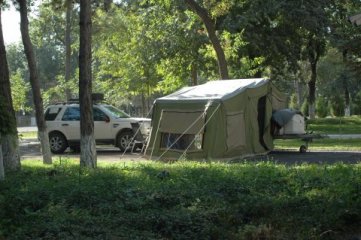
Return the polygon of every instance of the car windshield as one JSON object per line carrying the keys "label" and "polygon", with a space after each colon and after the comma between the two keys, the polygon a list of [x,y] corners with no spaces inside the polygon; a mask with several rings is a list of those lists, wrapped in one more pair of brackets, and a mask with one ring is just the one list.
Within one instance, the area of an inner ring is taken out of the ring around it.
{"label": "car windshield", "polygon": [[104,107],[107,111],[110,114],[114,117],[119,118],[130,118],[130,116],[121,110],[118,109],[112,106],[108,105],[104,106]]}

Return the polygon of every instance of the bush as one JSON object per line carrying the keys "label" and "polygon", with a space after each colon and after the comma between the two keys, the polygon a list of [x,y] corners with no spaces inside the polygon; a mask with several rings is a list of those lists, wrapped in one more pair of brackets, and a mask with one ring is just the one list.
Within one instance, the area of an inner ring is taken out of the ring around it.
{"label": "bush", "polygon": [[327,100],[323,97],[319,97],[316,101],[316,113],[319,118],[325,118],[328,114],[328,104]]}
{"label": "bush", "polygon": [[[125,163],[110,165],[93,170],[79,168],[79,163],[64,160],[51,166],[43,166],[40,161],[24,161],[21,171],[9,174],[7,179],[0,183],[0,239],[320,239],[320,235],[330,229],[337,229],[338,239],[343,239],[359,229],[361,222],[360,204],[361,166],[352,164],[287,166],[268,162],[242,163],[202,163],[182,161],[172,164],[152,163],[140,164]],[[158,177],[164,171],[169,172],[166,177]]]}
{"label": "bush", "polygon": [[356,115],[361,115],[361,91],[359,91],[354,98],[352,102],[353,102],[353,109],[352,113]]}
{"label": "bush", "polygon": [[297,102],[297,95],[294,93],[293,93],[290,98],[289,107],[291,109],[299,109]]}
{"label": "bush", "polygon": [[337,116],[337,117],[344,116],[345,111],[345,105],[344,100],[341,95],[336,95],[331,98],[331,103],[332,115]]}
{"label": "bush", "polygon": [[305,99],[301,107],[301,112],[302,112],[304,116],[309,116],[309,108],[308,99]]}

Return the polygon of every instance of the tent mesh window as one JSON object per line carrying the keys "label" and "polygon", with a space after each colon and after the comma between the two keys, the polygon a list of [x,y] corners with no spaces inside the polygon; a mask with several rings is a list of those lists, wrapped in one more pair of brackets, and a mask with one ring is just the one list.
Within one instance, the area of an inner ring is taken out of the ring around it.
{"label": "tent mesh window", "polygon": [[164,111],[163,110],[159,129],[161,133],[161,148],[166,149],[183,150],[198,151],[203,149],[203,139],[205,119],[204,111],[197,110],[195,111],[180,111],[175,110],[171,111]]}
{"label": "tent mesh window", "polygon": [[198,150],[202,150],[203,148],[203,134],[196,134],[198,135],[192,134],[184,134],[166,133],[162,133],[161,136],[161,148],[164,149],[185,150],[187,149],[191,151]]}

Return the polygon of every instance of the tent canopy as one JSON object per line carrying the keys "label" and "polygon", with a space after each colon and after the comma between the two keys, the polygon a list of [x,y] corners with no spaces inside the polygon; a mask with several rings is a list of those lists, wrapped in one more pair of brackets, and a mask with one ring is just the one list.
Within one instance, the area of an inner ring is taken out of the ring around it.
{"label": "tent canopy", "polygon": [[192,159],[230,159],[253,154],[265,153],[273,148],[273,140],[271,134],[271,117],[274,110],[285,108],[286,102],[285,96],[277,90],[273,84],[265,78],[223,80],[211,81],[201,85],[183,88],[169,95],[157,99],[154,103],[152,118],[152,130],[146,152],[150,157],[167,158],[178,158],[185,155]]}
{"label": "tent canopy", "polygon": [[156,100],[160,102],[167,101],[172,101],[176,100],[180,101],[185,100],[225,100],[233,97],[241,93],[247,89],[256,88],[265,84],[269,81],[264,78],[257,78],[253,79],[245,79],[227,80],[223,80],[211,81],[201,85],[183,88],[171,94]]}

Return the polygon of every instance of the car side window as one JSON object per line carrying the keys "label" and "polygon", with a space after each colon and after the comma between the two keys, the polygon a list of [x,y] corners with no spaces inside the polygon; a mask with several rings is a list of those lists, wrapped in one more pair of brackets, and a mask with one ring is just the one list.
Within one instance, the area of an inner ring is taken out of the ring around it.
{"label": "car side window", "polygon": [[79,107],[68,107],[65,111],[63,116],[62,119],[64,121],[80,121],[80,111]]}
{"label": "car side window", "polygon": [[59,107],[50,107],[50,109],[49,107],[45,113],[45,121],[54,121],[56,118],[58,114],[61,110],[63,108]]}
{"label": "car side window", "polygon": [[93,108],[93,117],[94,121],[107,121],[105,120],[109,119],[107,115],[99,109],[97,108]]}

